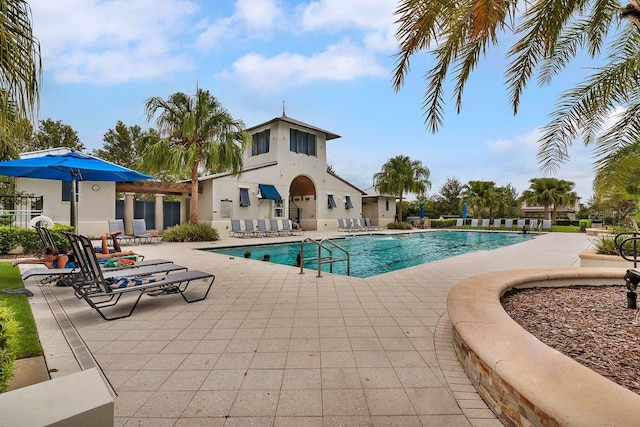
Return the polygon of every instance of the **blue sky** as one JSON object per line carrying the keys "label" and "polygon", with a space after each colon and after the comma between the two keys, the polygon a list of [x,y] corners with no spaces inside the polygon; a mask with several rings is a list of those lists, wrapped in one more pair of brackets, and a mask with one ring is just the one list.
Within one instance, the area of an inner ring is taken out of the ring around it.
{"label": "blue sky", "polygon": [[[250,127],[282,115],[282,101],[286,101],[286,115],[343,136],[328,143],[328,161],[339,175],[363,189],[372,185],[372,177],[388,159],[401,153],[421,162],[431,170],[432,194],[437,193],[447,178],[455,177],[464,183],[470,180],[493,180],[499,185],[513,184],[519,193],[528,188],[530,178],[543,176],[536,161],[538,128],[546,124],[560,91],[571,88],[586,71],[578,65],[562,73],[553,85],[541,89],[531,82],[524,94],[518,117],[512,114],[504,84],[505,54],[508,43],[490,51],[466,86],[462,114],[456,115],[453,101],[447,103],[444,127],[435,135],[427,131],[421,107],[426,84],[422,77],[432,63],[426,52],[415,57],[404,86],[397,94],[390,85],[396,49],[394,14],[395,2],[388,0],[326,0],[306,1],[262,0],[108,0],[31,0],[34,30],[41,43],[44,74],[39,119],[51,118],[71,125],[89,150],[103,146],[103,134],[120,120],[129,125],[151,126],[144,117],[144,101],[151,96],[167,97],[176,92],[194,93],[196,86],[210,90],[232,114]],[[578,195],[585,201],[591,196],[593,172],[589,150],[576,142],[570,151],[572,157],[554,176],[575,182]],[[445,96],[450,100],[452,95],[450,85]]]}

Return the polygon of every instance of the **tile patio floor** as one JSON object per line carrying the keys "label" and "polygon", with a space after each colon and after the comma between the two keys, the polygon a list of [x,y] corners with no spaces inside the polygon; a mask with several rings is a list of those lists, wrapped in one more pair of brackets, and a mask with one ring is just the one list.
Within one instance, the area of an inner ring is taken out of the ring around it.
{"label": "tile patio floor", "polygon": [[[451,341],[451,325],[445,310],[447,293],[458,282],[473,275],[498,270],[559,266],[579,266],[578,254],[591,244],[585,234],[543,234],[530,241],[488,252],[481,251],[365,279],[328,275],[318,278],[312,270],[301,276],[296,268],[193,250],[194,248],[277,241],[287,238],[242,239],[225,237],[212,244],[164,244],[132,247],[149,258],[167,258],[190,268],[213,272],[217,278],[207,300],[187,305],[179,295],[144,297],[131,318],[105,322],[83,302],[73,297],[71,289],[26,282],[35,295],[32,304],[49,369],[57,369],[56,377],[99,365],[114,391],[116,425],[181,426],[496,426],[502,425],[478,396],[455,357]],[[306,237],[326,237],[319,233],[307,232]]]}

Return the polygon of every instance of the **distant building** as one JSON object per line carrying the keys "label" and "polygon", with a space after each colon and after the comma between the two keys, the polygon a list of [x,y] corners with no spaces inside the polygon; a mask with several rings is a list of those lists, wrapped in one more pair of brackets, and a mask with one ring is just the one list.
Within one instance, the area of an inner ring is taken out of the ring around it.
{"label": "distant building", "polygon": [[[362,190],[327,169],[328,142],[340,138],[337,134],[283,115],[247,129],[252,136],[252,145],[245,150],[243,173],[239,176],[232,176],[229,172],[200,177],[202,192],[199,196],[199,221],[209,223],[222,231],[230,227],[230,219],[285,218],[298,220],[304,230],[337,230],[337,218],[351,218],[370,217],[374,223],[379,222],[379,211],[384,215],[386,206],[384,199],[380,200],[382,207],[375,208],[368,200],[366,210],[362,200],[366,195]],[[395,213],[395,202],[389,206],[392,220]]]}
{"label": "distant building", "polygon": [[363,217],[371,218],[374,225],[384,227],[390,223],[395,221],[396,209],[396,197],[389,195],[380,195],[373,185],[372,186],[364,190],[362,205]]}
{"label": "distant building", "polygon": [[[521,213],[523,218],[529,218],[550,219],[553,211],[553,205],[549,206],[548,211],[548,218],[544,218],[544,206],[529,206],[524,201],[520,207]],[[568,206],[560,206],[557,211],[557,218],[568,218],[572,220],[576,220],[576,215],[580,209],[580,198],[577,198],[575,202]]]}

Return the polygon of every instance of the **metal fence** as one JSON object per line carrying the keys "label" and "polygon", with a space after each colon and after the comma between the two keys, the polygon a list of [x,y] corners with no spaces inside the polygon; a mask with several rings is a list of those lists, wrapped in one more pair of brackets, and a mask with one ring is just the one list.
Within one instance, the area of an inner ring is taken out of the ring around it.
{"label": "metal fence", "polygon": [[0,195],[0,226],[6,226],[14,228],[26,228],[30,227],[29,222],[34,218],[43,214],[43,196],[10,196]]}

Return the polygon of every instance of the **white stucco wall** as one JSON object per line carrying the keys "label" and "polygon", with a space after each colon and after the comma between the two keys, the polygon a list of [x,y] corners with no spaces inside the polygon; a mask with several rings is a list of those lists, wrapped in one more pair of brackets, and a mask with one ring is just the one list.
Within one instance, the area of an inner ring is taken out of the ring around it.
{"label": "white stucco wall", "polygon": [[[98,236],[108,231],[108,225],[107,220],[115,218],[115,182],[80,181],[79,186],[78,217],[78,233],[90,236]],[[70,225],[70,202],[62,200],[62,181],[25,178],[17,178],[16,183],[17,191],[24,192],[38,196],[43,195],[43,210],[45,215],[50,217],[57,223]],[[92,189],[96,185],[96,192]]]}

